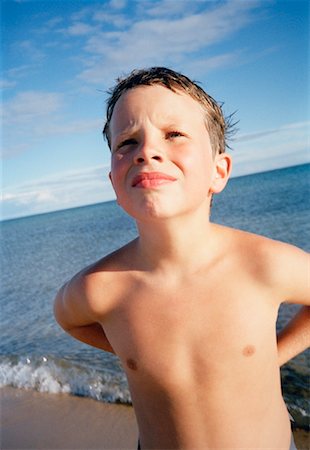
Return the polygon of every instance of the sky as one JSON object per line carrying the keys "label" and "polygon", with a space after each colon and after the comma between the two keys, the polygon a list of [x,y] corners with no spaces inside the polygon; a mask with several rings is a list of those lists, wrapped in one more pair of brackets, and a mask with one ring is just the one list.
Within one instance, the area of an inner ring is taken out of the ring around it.
{"label": "sky", "polygon": [[110,152],[102,134],[105,118],[107,90],[113,86],[117,77],[128,74],[132,69],[153,66],[166,66],[183,73],[196,81],[222,105],[226,115],[233,113],[238,121],[238,130],[230,144],[234,161],[233,177],[309,162],[309,0],[256,1],[252,0],[105,0],[101,1],[83,0],[1,0],[1,75],[1,107],[2,187],[1,216],[2,220],[102,202],[115,198],[108,177],[110,162]]}

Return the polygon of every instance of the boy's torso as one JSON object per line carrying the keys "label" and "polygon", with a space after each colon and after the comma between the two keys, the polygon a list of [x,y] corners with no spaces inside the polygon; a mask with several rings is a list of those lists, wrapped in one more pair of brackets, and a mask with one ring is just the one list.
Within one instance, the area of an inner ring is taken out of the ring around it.
{"label": "boy's torso", "polygon": [[[111,294],[112,306],[101,322],[106,335],[115,352],[120,358],[127,375],[140,431],[142,448],[287,448],[290,439],[289,422],[286,409],[282,399],[278,364],[275,326],[279,304],[272,297],[272,291],[255,278],[249,259],[237,257],[230,251],[230,256],[221,258],[195,272],[168,278],[158,273],[138,270],[121,270],[110,277],[109,284],[102,282],[102,300]],[[99,270],[93,282],[101,283]],[[105,264],[102,269],[109,270],[110,264]],[[98,302],[101,291],[97,287]]]}

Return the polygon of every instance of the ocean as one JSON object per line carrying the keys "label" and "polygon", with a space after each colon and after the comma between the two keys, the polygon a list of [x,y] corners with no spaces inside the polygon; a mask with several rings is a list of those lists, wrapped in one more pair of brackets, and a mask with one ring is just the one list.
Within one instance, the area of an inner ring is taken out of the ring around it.
{"label": "ocean", "polygon": [[[65,334],[56,323],[53,316],[53,300],[59,287],[79,270],[136,237],[137,233],[134,222],[119,208],[115,201],[1,222],[1,304],[0,385],[51,393],[69,393],[73,395],[91,397],[99,401],[130,404],[131,400],[126,378],[117,357],[80,343]],[[231,179],[225,191],[214,199],[212,210],[212,221],[253,232],[296,245],[310,251],[310,164],[293,167]],[[283,395],[297,427],[309,429],[309,353],[304,352],[293,359],[281,369]],[[277,326],[282,327],[298,309],[298,305],[281,305]]]}

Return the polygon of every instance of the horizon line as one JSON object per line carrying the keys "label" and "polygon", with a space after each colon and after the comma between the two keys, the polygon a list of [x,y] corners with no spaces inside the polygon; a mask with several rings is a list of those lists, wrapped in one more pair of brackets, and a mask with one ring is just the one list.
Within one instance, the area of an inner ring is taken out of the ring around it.
{"label": "horizon line", "polygon": [[[0,218],[0,223],[29,218],[50,214],[58,213],[66,211],[94,206],[102,204],[116,201],[115,197],[110,199],[98,202],[83,204],[78,206],[74,206],[66,208],[62,208],[44,212],[40,212],[33,214],[29,214],[20,216],[16,216],[7,218]],[[234,176],[229,179],[236,179],[266,173],[285,170],[288,170],[295,167],[305,166],[310,165],[310,162],[305,162],[307,163],[296,164],[289,166],[273,169],[260,171]]]}

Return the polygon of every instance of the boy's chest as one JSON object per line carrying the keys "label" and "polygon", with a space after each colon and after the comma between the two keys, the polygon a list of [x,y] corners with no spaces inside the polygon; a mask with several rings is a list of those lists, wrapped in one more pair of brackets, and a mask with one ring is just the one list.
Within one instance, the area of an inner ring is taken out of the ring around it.
{"label": "boy's chest", "polygon": [[142,283],[122,301],[112,314],[105,328],[121,359],[130,359],[159,364],[170,366],[172,360],[181,362],[193,356],[202,364],[209,360],[228,358],[240,356],[250,356],[265,345],[274,335],[277,312],[266,292],[246,280],[241,283],[237,278],[228,282],[216,280],[206,280],[198,277],[192,282],[181,283],[172,289],[164,283],[152,286]]}

